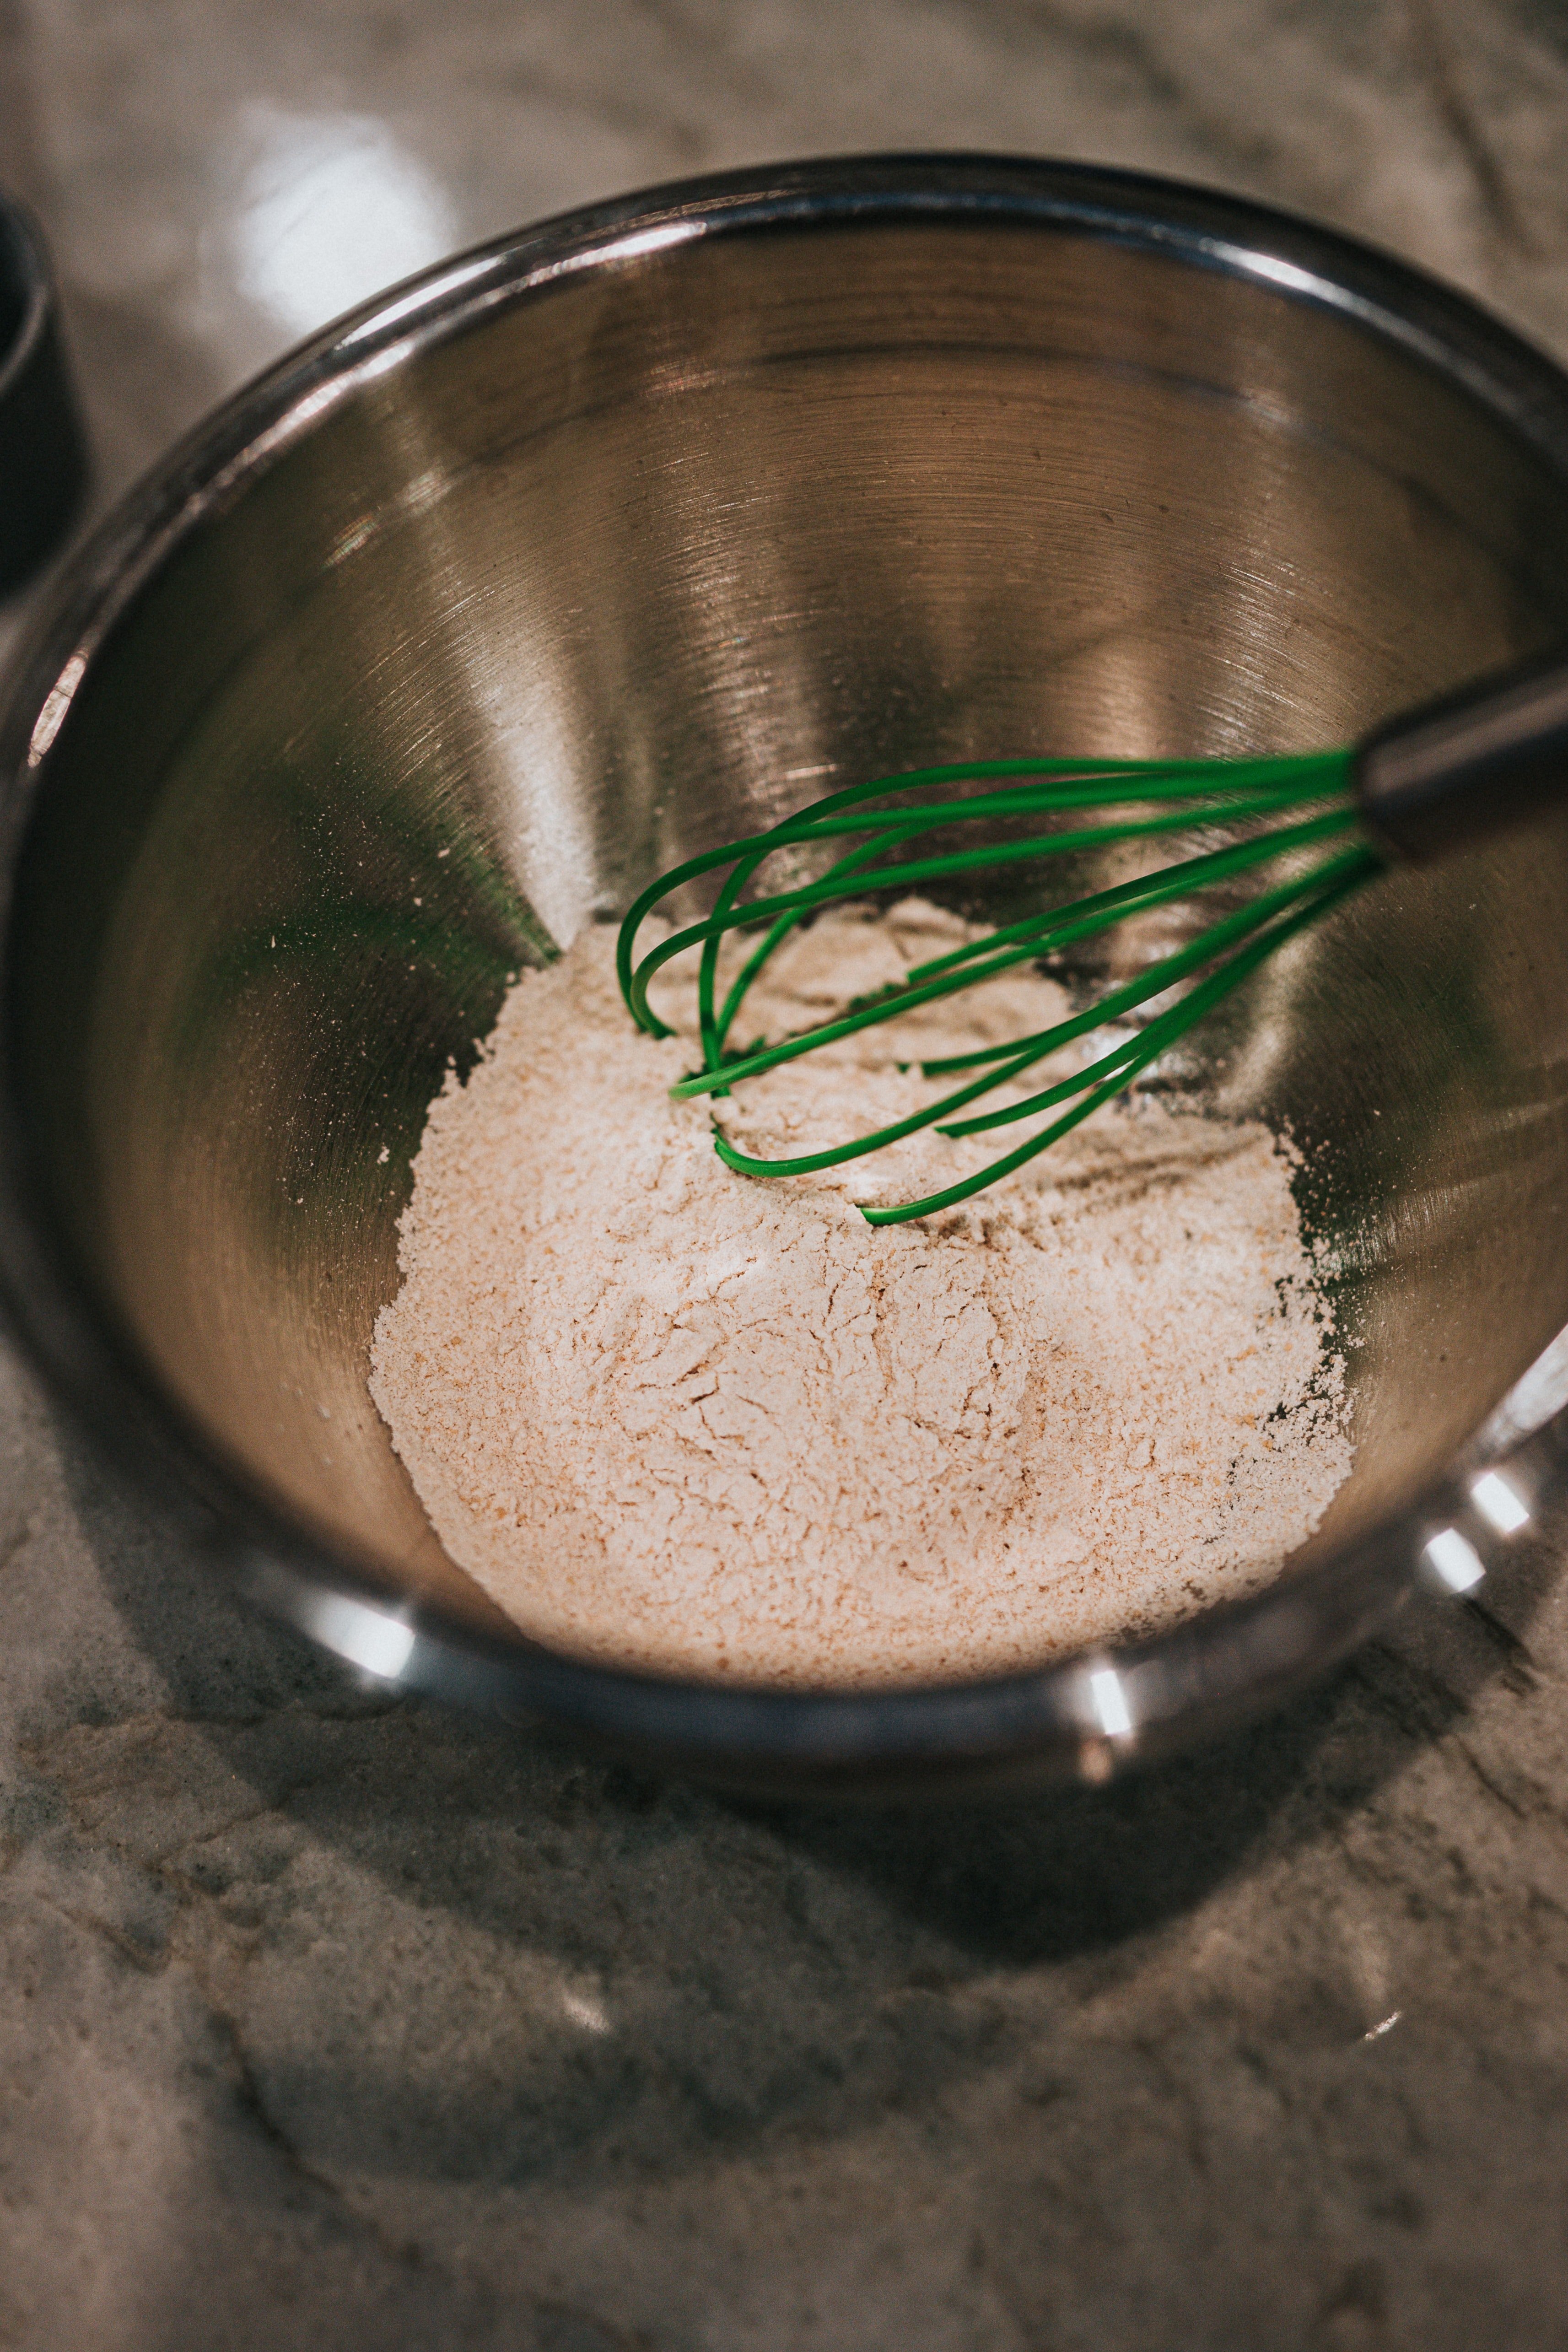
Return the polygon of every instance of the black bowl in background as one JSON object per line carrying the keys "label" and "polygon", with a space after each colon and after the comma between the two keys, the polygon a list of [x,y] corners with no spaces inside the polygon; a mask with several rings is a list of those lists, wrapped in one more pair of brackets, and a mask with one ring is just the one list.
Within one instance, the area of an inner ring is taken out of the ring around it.
{"label": "black bowl in background", "polygon": [[86,482],[85,449],[78,408],[63,352],[53,281],[42,240],[33,219],[13,200],[0,197],[0,596],[11,593],[31,575],[66,532],[78,508]]}

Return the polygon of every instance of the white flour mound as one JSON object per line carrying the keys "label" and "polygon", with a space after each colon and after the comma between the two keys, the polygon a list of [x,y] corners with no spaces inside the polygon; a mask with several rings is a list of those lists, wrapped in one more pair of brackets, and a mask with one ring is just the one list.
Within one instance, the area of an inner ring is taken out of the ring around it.
{"label": "white flour mound", "polygon": [[[917,1198],[1000,1156],[1027,1129],[954,1141],[929,1134],[817,1177],[752,1181],[726,1171],[711,1149],[712,1116],[748,1150],[800,1152],[850,1138],[932,1098],[933,1083],[894,1061],[1040,1028],[1061,1008],[1060,992],[1034,974],[997,982],[797,1063],[715,1106],[670,1104],[664,1089],[697,1059],[689,1037],[653,1042],[633,1030],[613,984],[613,931],[598,928],[510,992],[480,1064],[433,1104],[402,1229],[402,1289],[377,1321],[371,1389],[445,1549],[528,1634],[580,1656],[712,1677],[836,1688],[958,1678],[1029,1666],[1096,1641],[1149,1630],[1267,1581],[1318,1523],[1350,1465],[1341,1371],[1301,1241],[1287,1159],[1260,1126],[1222,1126],[1146,1099],[1105,1110],[992,1191],[920,1223],[873,1229],[855,1202]],[[882,921],[836,913],[791,942],[743,1014],[738,1034],[781,1034],[967,935],[953,919],[914,902]],[[667,1020],[690,1014],[687,994],[655,998]]]}

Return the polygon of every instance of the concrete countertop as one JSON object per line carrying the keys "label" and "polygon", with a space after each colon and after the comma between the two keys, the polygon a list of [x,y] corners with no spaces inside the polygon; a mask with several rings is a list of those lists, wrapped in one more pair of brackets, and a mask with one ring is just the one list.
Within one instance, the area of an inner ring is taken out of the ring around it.
{"label": "concrete countertop", "polygon": [[[1525,1541],[1478,1605],[1416,1607],[1332,1684],[1256,1733],[1129,1785],[995,1811],[907,1817],[793,1813],[716,1801],[366,1690],[229,1605],[166,1538],[113,1497],[12,1356],[0,1354],[0,2346],[135,2352],[293,2346],[981,2352],[1568,2344],[1568,1524]],[[31,199],[55,247],[99,457],[100,505],[220,394],[320,319],[444,249],[588,197],[706,167],[856,147],[964,145],[1097,157],[1201,178],[1317,214],[1438,270],[1568,357],[1568,22],[1550,0],[1291,5],[1273,0],[611,0],[537,7],[344,0],[16,0],[0,14],[0,177]]]}

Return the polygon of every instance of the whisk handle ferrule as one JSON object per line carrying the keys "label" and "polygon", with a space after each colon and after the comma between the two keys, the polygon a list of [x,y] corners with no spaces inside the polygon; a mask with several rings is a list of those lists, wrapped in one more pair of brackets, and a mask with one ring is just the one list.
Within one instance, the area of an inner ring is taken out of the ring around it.
{"label": "whisk handle ferrule", "polygon": [[1568,666],[1560,650],[1550,664],[1474,687],[1402,716],[1364,740],[1354,754],[1352,781],[1364,819],[1376,845],[1402,862],[1421,862],[1484,840],[1555,803],[1568,804]]}

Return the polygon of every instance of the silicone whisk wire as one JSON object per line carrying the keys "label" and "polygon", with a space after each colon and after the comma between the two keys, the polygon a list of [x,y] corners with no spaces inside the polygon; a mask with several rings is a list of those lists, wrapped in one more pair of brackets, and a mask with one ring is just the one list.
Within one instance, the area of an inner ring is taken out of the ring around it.
{"label": "silicone whisk wire", "polygon": [[[1009,1152],[936,1193],[895,1205],[861,1205],[868,1223],[894,1223],[957,1205],[1025,1163],[1127,1087],[1280,948],[1381,868],[1351,793],[1348,750],[1258,759],[1179,761],[1014,760],[942,765],[887,776],[830,794],[760,832],[683,862],[639,894],[621,926],[617,975],[631,1016],[653,1036],[671,1034],[648,1001],[649,983],[668,962],[696,950],[700,1067],[670,1088],[674,1098],[723,1097],[737,1085],[830,1044],[1076,944],[1125,920],[1283,859],[1295,868],[1077,1013],[1030,1035],[921,1063],[928,1077],[977,1070],[981,1074],[911,1116],[821,1151],[772,1160],[742,1151],[715,1121],[715,1150],[728,1167],[749,1177],[777,1178],[816,1172],[881,1150],[928,1127],[953,1137],[988,1131],[1071,1104]],[[911,968],[901,982],[791,1035],[732,1053],[727,1042],[755,981],[790,933],[829,907],[1054,857],[1212,828],[1243,826],[1240,837],[996,929]],[[1079,1039],[1115,1023],[1186,982],[1179,998],[1072,1074],[1002,1108],[957,1116]],[[711,912],[636,957],[636,938],[646,917],[678,889],[727,866]],[[754,884],[770,859],[850,843],[814,879],[754,894]],[[718,1003],[719,950],[732,931],[762,934]],[[920,840],[938,828],[990,826],[991,839],[919,853]],[[1019,839],[1011,828],[1030,816],[1057,822]],[[1337,845],[1324,860],[1303,868],[1300,861],[1319,845]],[[946,786],[991,786],[954,797]]]}

